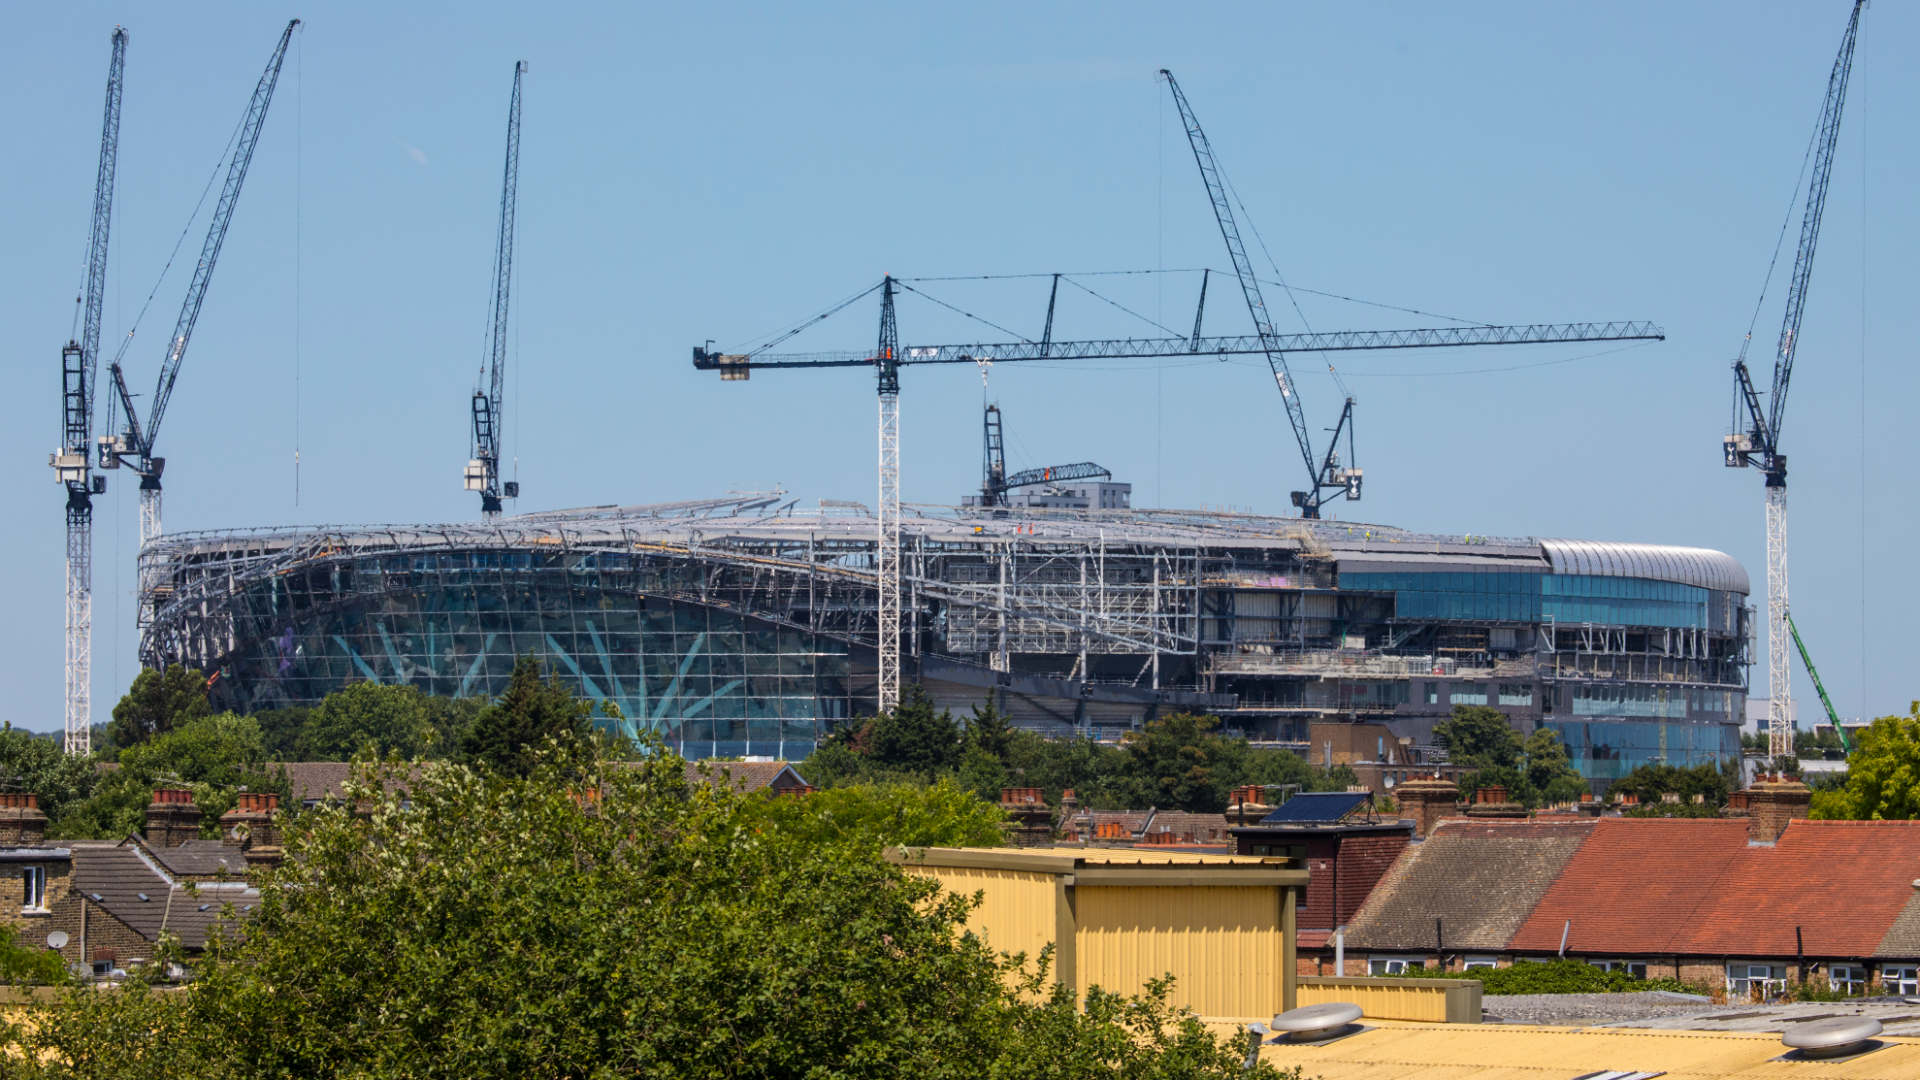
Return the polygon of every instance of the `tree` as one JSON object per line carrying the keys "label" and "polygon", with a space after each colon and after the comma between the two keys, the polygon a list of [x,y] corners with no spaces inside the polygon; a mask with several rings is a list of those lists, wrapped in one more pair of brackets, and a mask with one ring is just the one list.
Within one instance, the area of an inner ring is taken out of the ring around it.
{"label": "tree", "polygon": [[1134,805],[1203,812],[1220,812],[1226,807],[1228,789],[1235,776],[1227,767],[1236,749],[1244,752],[1245,740],[1230,740],[1216,733],[1218,718],[1180,713],[1149,720],[1142,728],[1128,733],[1121,741],[1126,754],[1125,775],[1132,789],[1129,793]]}
{"label": "tree", "polygon": [[1920,702],[1914,702],[1907,716],[1882,716],[1854,737],[1844,785],[1839,790],[1816,792],[1811,811],[1812,818],[1864,820],[1908,820],[1920,818]]}
{"label": "tree", "polygon": [[136,676],[130,690],[113,709],[113,718],[108,728],[108,739],[113,747],[123,750],[172,730],[181,724],[210,714],[206,677],[198,670],[173,664],[165,669],[144,668]]}
{"label": "tree", "polygon": [[407,758],[420,757],[427,749],[434,733],[429,714],[429,697],[411,685],[383,685],[360,681],[328,695],[310,713],[297,741],[302,761],[344,761],[369,748],[376,757],[394,754]]}
{"label": "tree", "polygon": [[1452,708],[1450,719],[1434,726],[1435,737],[1447,749],[1452,763],[1478,769],[1519,767],[1523,749],[1522,741],[1504,713],[1490,707],[1457,705]]}
{"label": "tree", "polygon": [[897,708],[879,714],[868,721],[858,741],[864,754],[877,764],[930,777],[951,770],[958,764],[962,740],[959,726],[947,710],[936,710],[931,698],[917,684],[908,688]]}
{"label": "tree", "polygon": [[497,701],[479,714],[461,749],[466,761],[518,777],[529,776],[546,740],[556,740],[562,747],[577,751],[591,740],[591,703],[576,698],[555,676],[543,680],[540,662],[529,653],[518,658],[506,689]]}
{"label": "tree", "polygon": [[746,813],[786,838],[813,845],[852,844],[877,851],[886,846],[992,847],[1005,845],[1004,812],[946,777],[931,785],[897,784],[848,786],[801,795],[764,798],[746,805]]}
{"label": "tree", "polygon": [[217,817],[233,807],[241,790],[287,793],[284,782],[263,770],[264,744],[258,725],[252,718],[224,713],[198,718],[122,752],[119,768],[101,776],[89,797],[65,803],[49,825],[51,835],[66,838],[117,838],[141,831],[153,788],[162,783],[183,785],[192,791],[195,804],[203,811],[202,835],[217,836]]}
{"label": "tree", "polygon": [[655,742],[636,765],[607,769],[591,757],[536,756],[526,778],[448,763],[426,764],[409,788],[406,810],[366,772],[352,792],[371,812],[328,806],[303,814],[286,835],[287,860],[266,874],[245,934],[215,936],[186,985],[163,1000],[137,983],[111,994],[79,987],[8,1035],[10,1069],[79,1078],[342,1076],[463,1080],[474,1077],[913,1077],[928,1080],[1045,1075],[1066,1080],[1275,1078],[1271,1067],[1242,1071],[1243,1040],[1230,1046],[1159,999],[1089,995],[1085,1006],[1030,975],[1021,994],[1020,967],[962,929],[973,902],[886,863],[866,836],[770,828],[764,814],[789,803],[684,781],[680,761]]}
{"label": "tree", "polygon": [[1525,775],[1529,785],[1538,793],[1542,803],[1556,803],[1576,800],[1588,788],[1576,769],[1572,768],[1570,756],[1556,732],[1543,726],[1527,737],[1523,747]]}
{"label": "tree", "polygon": [[57,737],[39,736],[15,729],[8,723],[0,728],[0,790],[30,792],[37,795],[40,809],[51,819],[60,813],[64,807],[90,793],[96,780],[96,771],[88,757],[67,755]]}

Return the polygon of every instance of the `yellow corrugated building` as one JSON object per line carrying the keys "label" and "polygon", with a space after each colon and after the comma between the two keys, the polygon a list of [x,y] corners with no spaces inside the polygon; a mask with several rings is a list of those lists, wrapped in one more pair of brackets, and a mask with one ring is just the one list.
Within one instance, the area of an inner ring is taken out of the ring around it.
{"label": "yellow corrugated building", "polygon": [[1204,1016],[1260,1015],[1283,1011],[1295,1005],[1295,917],[1297,896],[1309,876],[1282,859],[1143,849],[1055,848],[989,849],[926,848],[893,850],[888,857],[908,871],[937,879],[946,891],[982,897],[967,926],[998,950],[1036,956],[1047,945],[1055,946],[1053,977],[1082,995],[1092,986],[1119,993],[1139,993],[1149,980],[1171,973],[1175,980],[1171,1001]]}

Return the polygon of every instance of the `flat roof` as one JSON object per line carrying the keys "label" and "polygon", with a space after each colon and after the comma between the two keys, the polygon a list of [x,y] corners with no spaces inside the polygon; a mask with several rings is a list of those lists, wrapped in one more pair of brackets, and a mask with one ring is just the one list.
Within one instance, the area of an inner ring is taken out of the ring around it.
{"label": "flat roof", "polygon": [[[1803,1080],[1889,1080],[1920,1076],[1920,1041],[1881,1036],[1878,1050],[1835,1060],[1774,1061],[1789,1051],[1776,1033],[1424,1023],[1366,1019],[1360,1032],[1316,1045],[1263,1044],[1261,1060],[1285,1070],[1300,1065],[1306,1075],[1324,1080],[1463,1080],[1470,1077],[1498,1077],[1513,1080],[1567,1080],[1612,1072],[1657,1076],[1664,1080],[1759,1080],[1789,1076]],[[1242,1030],[1255,1019],[1229,1021],[1209,1018],[1209,1027],[1220,1035]]]}
{"label": "flat roof", "polygon": [[885,852],[890,862],[911,867],[1006,870],[1069,876],[1090,883],[1145,885],[1306,885],[1308,875],[1304,869],[1292,869],[1286,858],[1236,855],[1188,850],[1161,850],[1150,848],[1049,847],[1009,848],[894,847]]}

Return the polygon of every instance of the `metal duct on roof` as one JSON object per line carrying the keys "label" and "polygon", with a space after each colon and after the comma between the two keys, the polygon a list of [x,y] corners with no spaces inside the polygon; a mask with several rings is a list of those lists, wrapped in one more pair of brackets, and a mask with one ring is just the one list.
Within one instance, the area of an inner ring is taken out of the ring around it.
{"label": "metal duct on roof", "polygon": [[1742,594],[1750,593],[1749,575],[1739,561],[1728,555],[1711,549],[1664,545],[1552,539],[1539,541],[1556,573],[1659,580]]}

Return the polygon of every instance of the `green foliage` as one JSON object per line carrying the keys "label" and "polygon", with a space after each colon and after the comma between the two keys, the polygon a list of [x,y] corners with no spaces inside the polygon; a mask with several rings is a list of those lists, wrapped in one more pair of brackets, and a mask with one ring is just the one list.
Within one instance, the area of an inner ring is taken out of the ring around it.
{"label": "green foliage", "polygon": [[[1638,798],[1643,807],[1654,808],[1661,804],[1662,796],[1669,793],[1678,794],[1682,805],[1691,805],[1694,795],[1702,795],[1710,814],[1726,804],[1728,795],[1738,784],[1738,764],[1730,761],[1724,768],[1708,763],[1686,768],[1657,764],[1642,765],[1612,784],[1609,790],[1611,795],[1632,794]],[[1692,816],[1686,813],[1656,813],[1638,816]],[[1664,804],[1672,811],[1676,804]]]}
{"label": "green foliage", "polygon": [[995,801],[1004,787],[1039,787],[1054,805],[1072,788],[1081,805],[1095,809],[1160,808],[1204,811],[1224,808],[1230,789],[1243,784],[1292,785],[1308,791],[1344,790],[1357,780],[1346,765],[1322,771],[1290,751],[1252,748],[1243,738],[1220,733],[1216,717],[1176,715],[1155,719],[1117,745],[1079,738],[1051,739],[1014,727],[991,705],[979,706],[962,725],[943,713],[934,713],[917,690],[911,690],[883,737],[876,737],[879,718],[848,724],[829,734],[797,769],[822,789],[850,784],[927,783],[944,776],[986,800]]}
{"label": "green foliage", "polygon": [[852,845],[875,851],[888,846],[992,847],[1006,844],[1003,811],[945,777],[932,785],[895,784],[847,786],[800,796],[767,797],[747,804],[743,814],[788,839],[812,845]]}
{"label": "green foliage", "polygon": [[639,765],[614,768],[551,744],[524,776],[439,762],[422,767],[404,809],[365,772],[353,793],[372,813],[331,806],[303,814],[287,836],[288,859],[264,877],[262,895],[244,936],[216,938],[196,966],[196,978],[164,1002],[138,983],[122,994],[77,988],[32,1031],[12,1030],[11,1066],[22,1073],[78,1078],[358,1077],[469,1080],[474,1077],[894,1078],[1058,1077],[1064,1080],[1277,1077],[1272,1068],[1241,1072],[1242,1051],[1167,1006],[1162,986],[1143,998],[1017,994],[1046,987],[1043,976],[961,930],[973,902],[883,862],[867,829],[766,828],[766,814],[798,802],[685,783],[679,760],[656,744],[644,748]]}
{"label": "green foliage", "polygon": [[909,686],[897,708],[870,718],[857,739],[858,746],[870,760],[881,767],[917,775],[931,776],[952,770],[958,763],[962,745],[960,726],[946,709],[936,711],[932,701],[918,685]]}
{"label": "green foliage", "polygon": [[365,682],[351,684],[327,697],[310,712],[298,738],[300,761],[343,761],[369,749],[375,758],[393,754],[406,758],[420,757],[428,749],[435,731],[429,717],[429,697],[410,685],[385,685]]}
{"label": "green foliage", "polygon": [[1468,971],[1446,971],[1408,970],[1407,977],[1442,979],[1470,979],[1482,982],[1484,993],[1490,995],[1636,992],[1663,990],[1684,993],[1700,993],[1702,988],[1670,978],[1639,979],[1622,970],[1606,971],[1579,960],[1557,959],[1543,962],[1518,961],[1508,967]]}
{"label": "green foliage", "polygon": [[206,677],[201,671],[174,664],[163,670],[144,668],[136,676],[128,692],[113,709],[113,718],[108,727],[108,740],[114,749],[123,750],[170,731],[184,723],[207,715],[212,711],[208,701]]}
{"label": "green foliage", "polygon": [[1216,732],[1219,722],[1215,717],[1180,713],[1154,719],[1123,737],[1122,744],[1127,754],[1124,775],[1132,790],[1135,805],[1179,808],[1199,812],[1224,811],[1230,782],[1227,761],[1236,749],[1244,749],[1244,740],[1237,746]]}
{"label": "green foliage", "polygon": [[1491,707],[1457,705],[1452,708],[1450,719],[1435,726],[1433,735],[1448,750],[1450,762],[1478,770],[1519,767],[1522,763],[1523,743],[1505,714]]}
{"label": "green foliage", "polygon": [[46,737],[15,729],[9,723],[0,727],[0,790],[32,792],[38,796],[40,809],[51,819],[70,803],[83,798],[92,791],[97,776],[92,761],[85,757],[67,755],[57,737]]}
{"label": "green foliage", "polygon": [[1868,728],[1854,736],[1854,749],[1847,759],[1848,765],[1845,784],[1836,791],[1817,791],[1810,812],[1813,818],[1867,820],[1908,820],[1920,818],[1920,702],[1914,702],[1907,716],[1892,715],[1876,719]]}
{"label": "green foliage", "polygon": [[66,982],[69,978],[66,966],[57,952],[19,942],[19,930],[9,924],[0,924],[0,985],[15,986],[24,984],[53,985]]}
{"label": "green foliage", "polygon": [[269,761],[295,761],[302,760],[301,737],[312,710],[302,705],[256,711],[251,714],[261,729],[264,751]]}
{"label": "green foliage", "polygon": [[50,822],[49,834],[61,838],[118,838],[143,830],[144,812],[156,784],[176,782],[190,789],[203,814],[202,833],[209,837],[217,836],[217,818],[235,805],[239,790],[286,792],[284,780],[268,775],[262,767],[265,746],[257,723],[251,718],[225,713],[197,718],[122,752],[118,769],[102,774],[88,797],[66,802]]}
{"label": "green foliage", "polygon": [[575,697],[554,675],[543,680],[540,662],[530,654],[518,657],[506,690],[497,701],[480,712],[462,744],[463,760],[516,777],[530,776],[541,747],[551,739],[570,752],[578,752],[591,742],[591,704]]}

